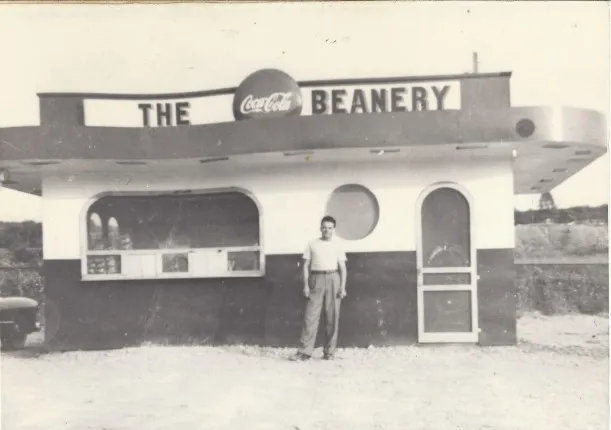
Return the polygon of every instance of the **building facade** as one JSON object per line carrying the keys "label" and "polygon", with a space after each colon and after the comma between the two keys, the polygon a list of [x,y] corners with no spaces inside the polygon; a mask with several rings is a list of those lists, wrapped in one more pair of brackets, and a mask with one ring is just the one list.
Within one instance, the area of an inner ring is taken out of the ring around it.
{"label": "building facade", "polygon": [[249,343],[278,346],[296,346],[303,314],[300,273],[301,256],[308,241],[317,236],[320,217],[329,214],[338,220],[337,232],[348,254],[348,296],[343,302],[340,323],[340,346],[459,342],[498,345],[516,344],[513,195],[547,192],[595,160],[606,151],[606,123],[603,114],[576,108],[512,107],[510,103],[510,73],[298,82],[284,72],[264,68],[247,77],[238,87],[185,94],[40,94],[40,126],[0,129],[0,166],[4,173],[4,186],[43,196],[43,234],[47,330],[46,341],[51,349],[113,348],[145,342],[182,343]]}

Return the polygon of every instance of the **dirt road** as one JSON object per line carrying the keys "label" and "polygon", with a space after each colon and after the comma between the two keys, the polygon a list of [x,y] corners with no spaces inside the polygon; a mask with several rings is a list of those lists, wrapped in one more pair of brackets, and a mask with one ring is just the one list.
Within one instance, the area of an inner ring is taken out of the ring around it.
{"label": "dirt road", "polygon": [[246,429],[250,430],[371,429],[508,429],[601,430],[607,428],[608,387],[608,319],[596,317],[556,317],[552,320],[539,317],[526,317],[520,321],[523,343],[517,347],[489,348],[447,346],[341,350],[339,361],[327,362],[319,359],[296,364],[285,359],[293,350],[237,347],[145,347],[106,352],[81,352],[45,355],[38,357],[4,355],[2,364],[3,428],[7,430],[53,429],[87,430]]}

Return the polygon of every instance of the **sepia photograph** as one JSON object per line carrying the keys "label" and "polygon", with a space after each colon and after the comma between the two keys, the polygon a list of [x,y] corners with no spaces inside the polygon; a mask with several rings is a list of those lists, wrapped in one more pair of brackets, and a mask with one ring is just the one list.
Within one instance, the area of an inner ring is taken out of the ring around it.
{"label": "sepia photograph", "polygon": [[462,2],[310,1],[140,4],[0,4],[0,388],[2,430],[164,430],[168,429],[321,430],[601,430],[609,428],[609,261],[608,248],[610,68],[610,14],[607,2]]}

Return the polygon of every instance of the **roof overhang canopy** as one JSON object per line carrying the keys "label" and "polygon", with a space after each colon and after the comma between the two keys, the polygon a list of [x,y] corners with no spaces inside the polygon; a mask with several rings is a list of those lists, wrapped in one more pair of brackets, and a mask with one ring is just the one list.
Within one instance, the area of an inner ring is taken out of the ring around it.
{"label": "roof overhang canopy", "polygon": [[134,162],[162,168],[176,162],[198,164],[203,159],[247,160],[255,155],[306,151],[310,154],[319,153],[319,158],[341,154],[347,158],[368,154],[372,149],[400,151],[406,159],[421,160],[454,157],[459,164],[462,156],[496,156],[503,154],[514,157],[515,191],[518,195],[549,191],[591,163],[606,152],[606,121],[604,115],[593,111],[573,108],[521,107],[496,109],[475,112],[463,110],[347,115],[329,115],[265,119],[173,128],[114,128],[77,126],[60,128],[49,126],[0,129],[0,168],[5,170],[4,187],[40,195],[41,171],[106,169],[108,159],[126,169],[133,168]]}
{"label": "roof overhang canopy", "polygon": [[376,78],[298,82],[284,72],[273,69],[262,69],[250,75],[237,87],[192,93],[147,95],[62,93],[40,95],[40,126],[0,129],[0,171],[4,171],[1,181],[5,187],[40,195],[42,174],[49,171],[131,170],[137,168],[167,168],[199,164],[203,161],[223,160],[229,168],[245,163],[290,163],[296,159],[283,154],[308,152],[313,161],[368,159],[381,150],[388,156],[375,159],[400,159],[406,163],[463,163],[470,158],[506,158],[514,161],[515,193],[525,194],[549,191],[605,153],[607,141],[606,120],[603,114],[584,109],[537,107],[510,107],[510,72],[416,77]]}

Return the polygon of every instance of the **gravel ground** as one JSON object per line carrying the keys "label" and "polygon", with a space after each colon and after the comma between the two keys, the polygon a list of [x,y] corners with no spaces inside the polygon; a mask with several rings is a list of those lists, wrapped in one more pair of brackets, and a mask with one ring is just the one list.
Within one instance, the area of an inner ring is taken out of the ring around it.
{"label": "gravel ground", "polygon": [[257,430],[364,429],[512,429],[595,429],[608,429],[608,318],[583,316],[551,317],[528,315],[519,321],[521,341],[517,347],[486,348],[466,346],[422,346],[339,350],[339,360],[331,362],[315,359],[309,362],[295,363],[285,360],[294,350],[244,347],[167,347],[149,346],[104,352],[81,352],[40,355],[27,351],[2,355],[2,428],[7,430],[46,429],[96,430],[239,429]]}

